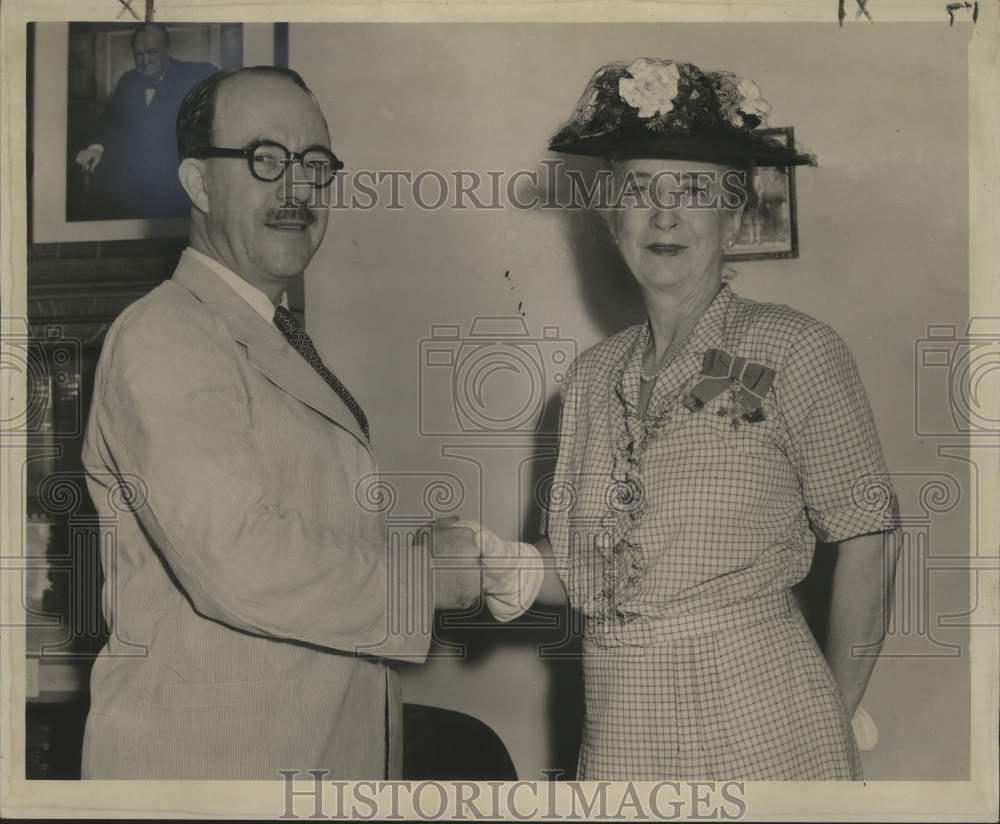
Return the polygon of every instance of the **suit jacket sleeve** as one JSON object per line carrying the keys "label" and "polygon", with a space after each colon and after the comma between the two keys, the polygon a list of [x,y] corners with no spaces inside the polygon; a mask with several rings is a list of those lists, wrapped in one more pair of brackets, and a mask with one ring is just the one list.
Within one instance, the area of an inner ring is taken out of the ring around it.
{"label": "suit jacket sleeve", "polygon": [[119,138],[123,130],[127,129],[129,96],[135,96],[137,85],[141,82],[135,70],[129,70],[120,77],[111,96],[104,110],[98,118],[97,129],[94,142],[100,144],[107,150],[109,145]]}
{"label": "suit jacket sleeve", "polygon": [[269,480],[269,471],[247,446],[250,435],[249,398],[233,352],[222,346],[217,333],[184,316],[184,309],[158,306],[123,317],[99,375],[94,420],[106,459],[122,475],[130,473],[142,479],[148,495],[137,516],[196,610],[207,617],[245,631],[311,643],[340,650],[410,660],[424,660],[429,646],[433,601],[424,549],[392,556],[384,543],[368,542],[332,524],[306,518]]}
{"label": "suit jacket sleeve", "polygon": [[189,72],[188,87],[185,91],[185,94],[191,87],[205,78],[219,71],[219,68],[214,64],[206,62],[189,63]]}

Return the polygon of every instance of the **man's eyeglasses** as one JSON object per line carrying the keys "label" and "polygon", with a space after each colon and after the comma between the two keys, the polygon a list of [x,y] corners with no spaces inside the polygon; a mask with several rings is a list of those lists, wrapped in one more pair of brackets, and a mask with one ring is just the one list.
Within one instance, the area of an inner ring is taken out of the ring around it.
{"label": "man's eyeglasses", "polygon": [[189,156],[200,159],[217,157],[234,158],[245,158],[252,176],[264,182],[272,182],[282,178],[290,164],[297,161],[302,167],[305,182],[316,188],[325,188],[333,182],[336,172],[344,168],[344,164],[328,149],[321,147],[311,147],[301,152],[293,152],[277,142],[258,139],[242,149],[215,147],[199,147],[191,152]]}

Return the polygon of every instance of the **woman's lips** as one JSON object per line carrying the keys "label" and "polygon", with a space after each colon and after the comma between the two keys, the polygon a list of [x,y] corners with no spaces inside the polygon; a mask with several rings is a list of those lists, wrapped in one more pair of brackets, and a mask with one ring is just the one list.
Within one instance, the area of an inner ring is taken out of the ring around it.
{"label": "woman's lips", "polygon": [[647,249],[654,254],[664,256],[676,256],[688,248],[687,246],[680,244],[651,243],[647,245]]}

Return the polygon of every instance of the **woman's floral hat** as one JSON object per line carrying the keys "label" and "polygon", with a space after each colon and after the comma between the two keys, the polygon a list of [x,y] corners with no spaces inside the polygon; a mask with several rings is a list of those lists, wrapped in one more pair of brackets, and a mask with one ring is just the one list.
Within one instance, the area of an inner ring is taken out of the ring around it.
{"label": "woman's floral hat", "polygon": [[603,66],[592,76],[572,118],[553,137],[548,148],[559,152],[611,158],[655,157],[770,166],[815,165],[817,159],[760,132],[766,125],[770,107],[753,81],[727,72],[704,72],[695,65],[666,59],[638,58],[629,64],[615,63]]}

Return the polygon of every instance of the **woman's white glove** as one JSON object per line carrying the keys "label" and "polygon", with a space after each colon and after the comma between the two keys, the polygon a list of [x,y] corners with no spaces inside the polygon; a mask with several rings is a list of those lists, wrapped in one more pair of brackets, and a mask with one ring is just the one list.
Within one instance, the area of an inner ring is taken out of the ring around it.
{"label": "woman's white glove", "polygon": [[532,544],[522,542],[504,541],[491,531],[474,521],[459,521],[452,526],[470,529],[473,533],[482,558],[485,601],[492,614],[498,621],[507,622],[522,615],[533,603],[541,587],[544,576],[544,566],[541,556]]}
{"label": "woman's white glove", "polygon": [[864,752],[871,751],[876,747],[878,740],[878,735],[875,723],[871,716],[859,705],[852,720],[852,726],[856,741],[859,751]]}

